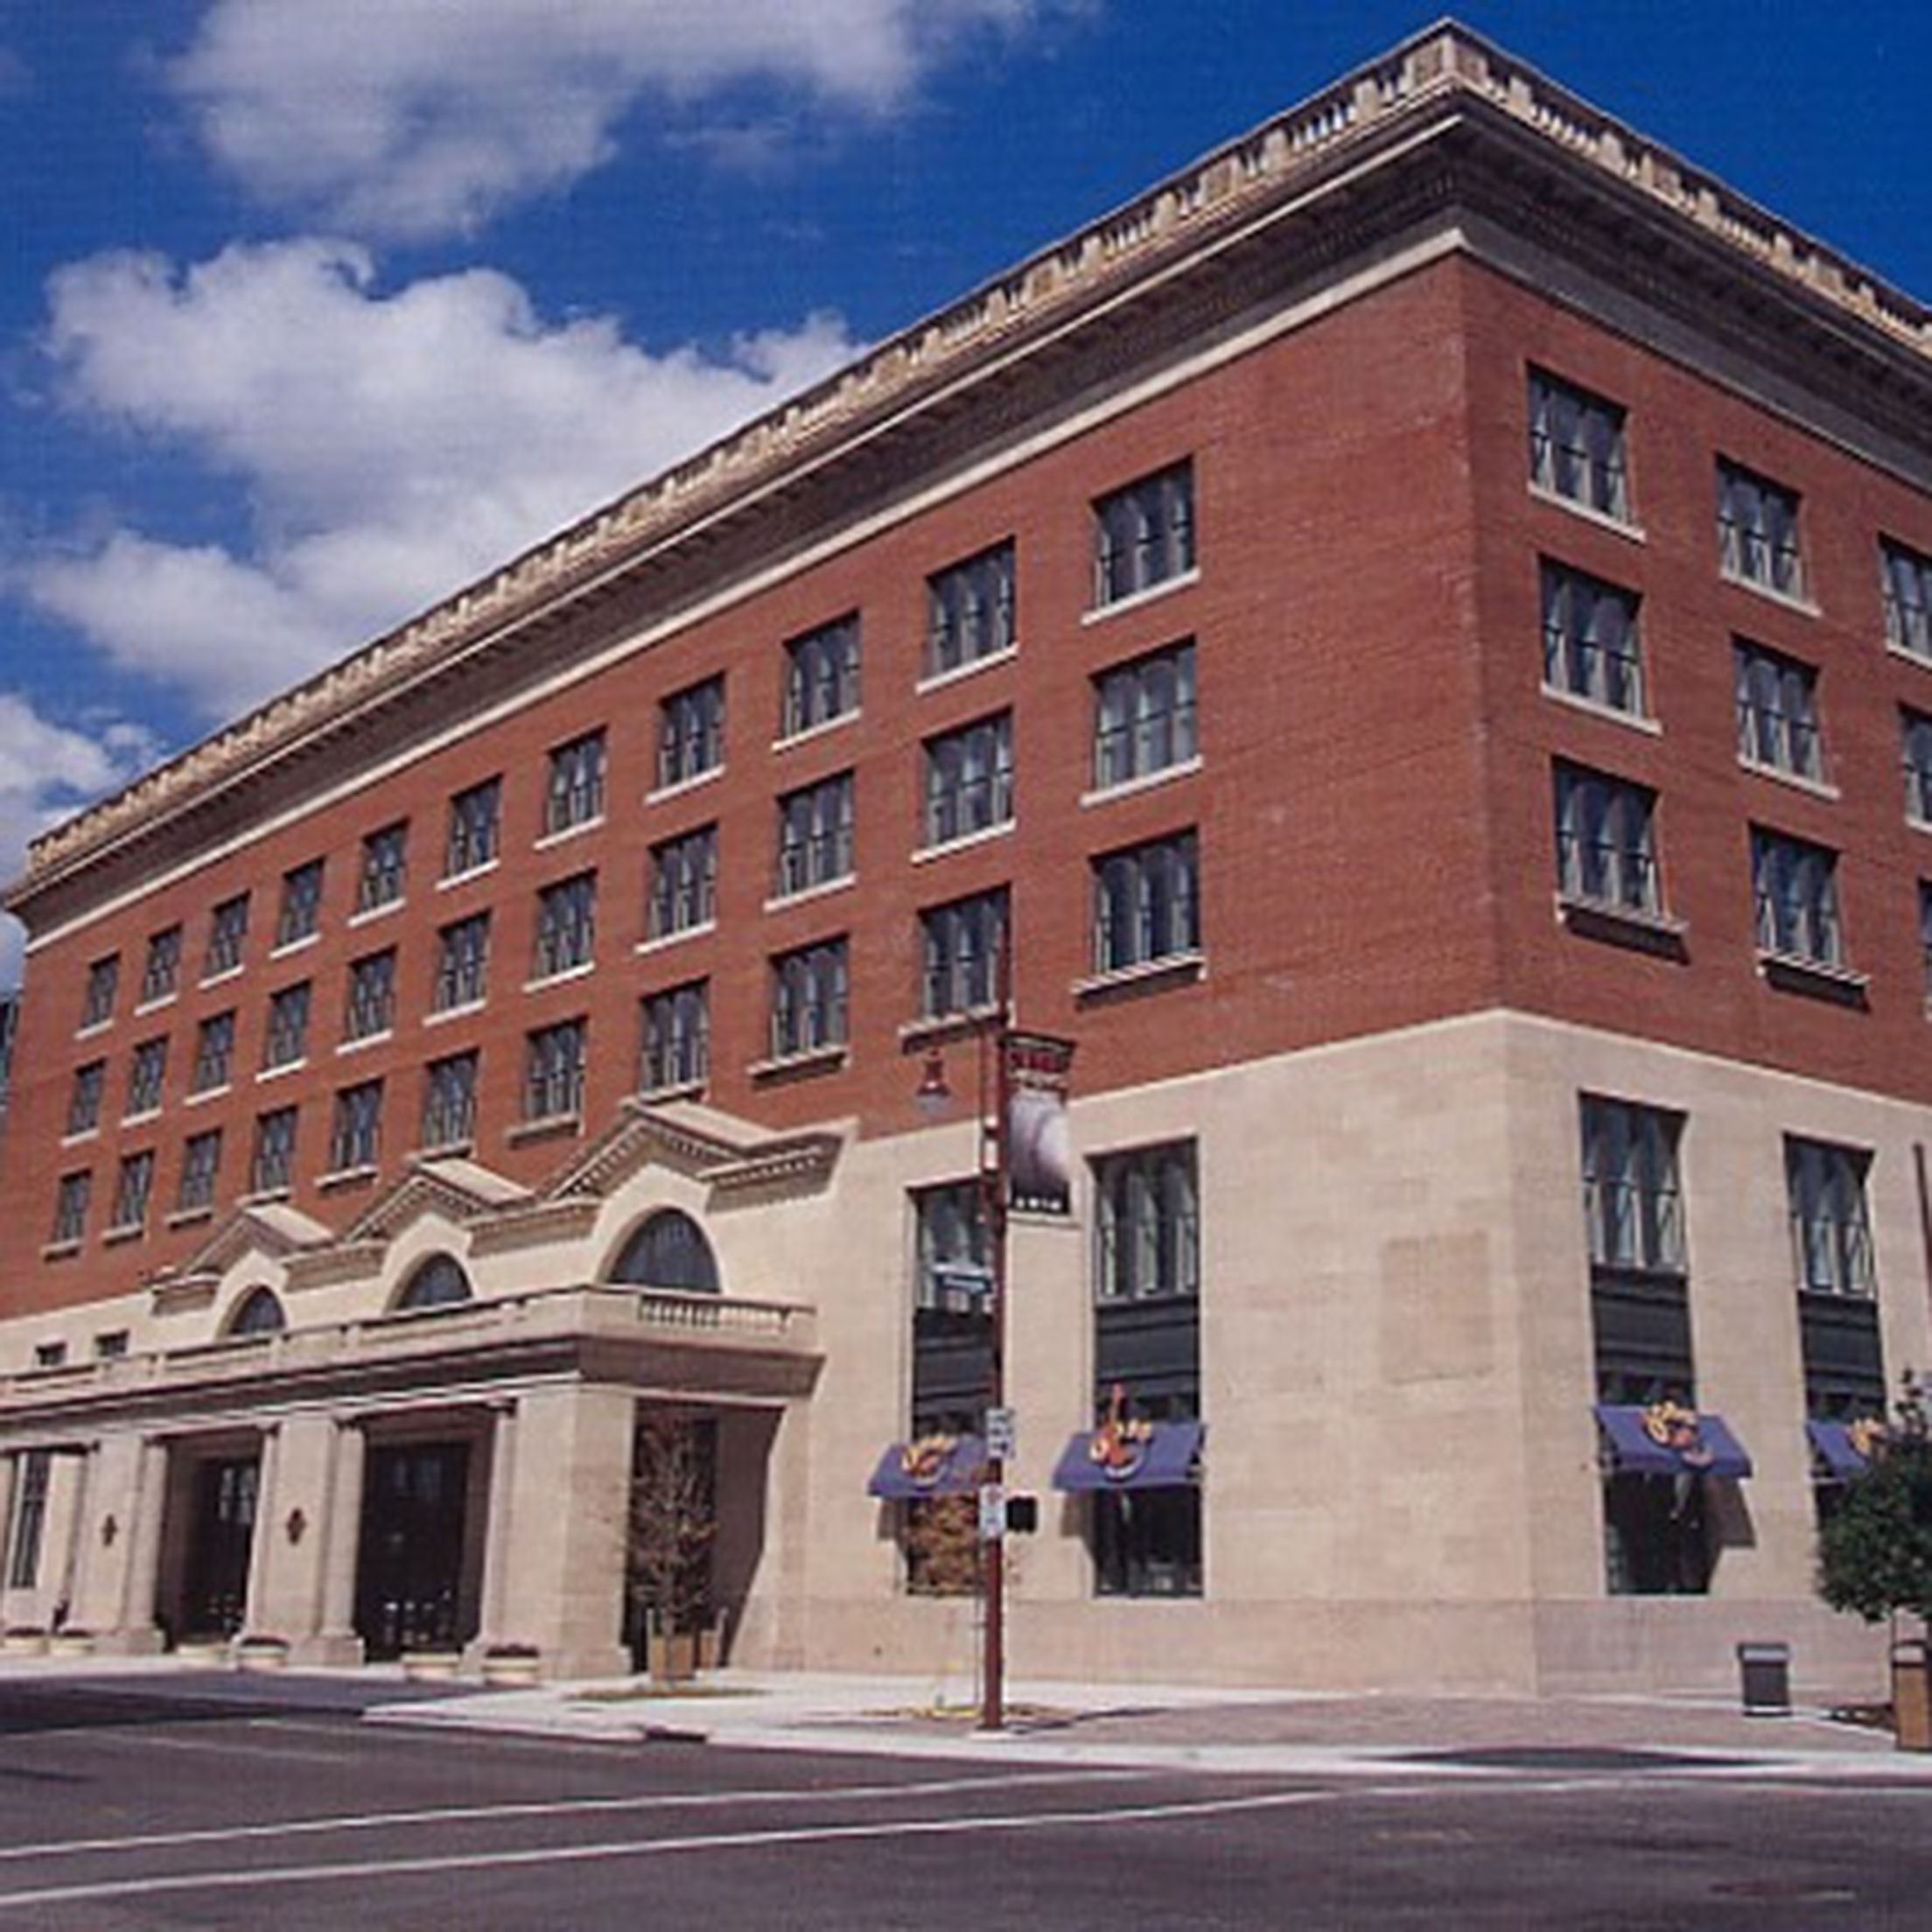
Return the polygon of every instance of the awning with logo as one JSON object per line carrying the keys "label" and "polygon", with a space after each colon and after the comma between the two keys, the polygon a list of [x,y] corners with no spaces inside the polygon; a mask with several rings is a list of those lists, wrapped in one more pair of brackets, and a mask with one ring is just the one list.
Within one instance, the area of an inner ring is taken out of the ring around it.
{"label": "awning with logo", "polygon": [[1664,1417],[1654,1407],[1598,1404],[1593,1410],[1602,1433],[1608,1466],[1617,1474],[1682,1476],[1707,1475],[1737,1479],[1753,1475],[1751,1458],[1720,1416],[1712,1411],[1678,1411]]}
{"label": "awning with logo", "polygon": [[1807,1420],[1806,1428],[1810,1446],[1832,1479],[1841,1481],[1852,1481],[1868,1474],[1872,1466],[1871,1449],[1883,1438],[1882,1426],[1875,1435],[1867,1432],[1871,1425],[1837,1420]]}
{"label": "awning with logo", "polygon": [[1193,1420],[1144,1424],[1144,1435],[1126,1434],[1116,1444],[1096,1450],[1106,1432],[1081,1431],[1070,1438],[1054,1471],[1053,1487],[1069,1493],[1124,1489],[1184,1487],[1199,1480],[1198,1465],[1206,1424]]}
{"label": "awning with logo", "polygon": [[905,1501],[925,1496],[969,1494],[978,1487],[984,1454],[982,1440],[976,1436],[966,1435],[955,1438],[926,1438],[892,1445],[883,1454],[868,1483],[867,1494],[885,1501]]}

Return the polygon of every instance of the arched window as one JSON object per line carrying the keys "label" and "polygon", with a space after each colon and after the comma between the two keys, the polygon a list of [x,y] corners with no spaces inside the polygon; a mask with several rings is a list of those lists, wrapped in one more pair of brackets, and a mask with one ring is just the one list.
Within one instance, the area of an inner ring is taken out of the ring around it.
{"label": "arched window", "polygon": [[396,1304],[399,1311],[416,1310],[463,1303],[472,1298],[472,1287],[464,1269],[452,1256],[438,1254],[424,1262],[410,1279]]}
{"label": "arched window", "polygon": [[256,1286],[244,1296],[229,1321],[228,1333],[236,1336],[258,1335],[283,1331],[287,1326],[285,1312],[277,1296],[267,1286]]}
{"label": "arched window", "polygon": [[615,1283],[653,1286],[693,1292],[718,1293],[720,1284],[715,1256],[703,1231],[690,1216],[676,1209],[664,1209],[649,1215],[623,1246],[609,1278]]}

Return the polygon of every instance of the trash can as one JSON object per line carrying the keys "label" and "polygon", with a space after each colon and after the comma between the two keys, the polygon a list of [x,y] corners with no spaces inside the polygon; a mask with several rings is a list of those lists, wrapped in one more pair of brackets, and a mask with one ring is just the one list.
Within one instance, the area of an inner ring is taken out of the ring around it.
{"label": "trash can", "polygon": [[1786,1716],[1790,1714],[1789,1645],[1774,1642],[1742,1642],[1735,1648],[1740,1670],[1742,1712],[1747,1716]]}
{"label": "trash can", "polygon": [[1932,1661],[1928,1661],[1928,1646],[1923,1640],[1907,1640],[1894,1644],[1891,1667],[1895,1744],[1901,1751],[1932,1752]]}

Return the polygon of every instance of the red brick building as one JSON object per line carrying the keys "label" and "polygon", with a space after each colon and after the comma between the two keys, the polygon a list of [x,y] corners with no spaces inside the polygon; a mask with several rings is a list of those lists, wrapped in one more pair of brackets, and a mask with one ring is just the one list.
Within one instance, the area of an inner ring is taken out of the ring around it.
{"label": "red brick building", "polygon": [[119,1647],[272,1628],[318,1658],[510,1640],[572,1671],[621,1662],[634,1432],[654,1412],[688,1424],[718,1515],[704,1592],[746,1660],[858,1665],[962,1656],[968,1616],[931,1570],[934,1495],[970,1479],[986,1347],[971,1105],[934,1125],[914,1105],[932,1047],[962,1076],[1006,956],[1018,1018],[1076,1042],[1069,1196],[1015,1212],[1009,1377],[1024,1429],[1014,1480],[1049,1499],[1014,1588],[1022,1668],[1276,1681],[1570,1685],[1712,1677],[1740,1636],[1788,1635],[1819,1670],[1857,1641],[1809,1603],[1813,1528],[1898,1372],[1928,1360],[1926,970],[1932,924],[1932,314],[1458,27],[1431,31],[46,836],[7,900],[32,933],[0,1217],[0,1425],[10,1622],[82,1624]]}

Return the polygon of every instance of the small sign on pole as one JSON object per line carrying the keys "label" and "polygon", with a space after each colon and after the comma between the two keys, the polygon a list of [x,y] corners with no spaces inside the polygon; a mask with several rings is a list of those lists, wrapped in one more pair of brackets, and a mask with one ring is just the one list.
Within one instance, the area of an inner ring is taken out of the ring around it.
{"label": "small sign on pole", "polygon": [[979,1536],[982,1542],[994,1542],[1003,1537],[1006,1531],[1006,1494],[1003,1485],[990,1483],[982,1485],[978,1492],[979,1509]]}
{"label": "small sign on pole", "polygon": [[1002,1461],[1012,1460],[1017,1454],[1017,1432],[1016,1412],[1012,1407],[988,1407],[984,1413],[984,1436],[987,1454]]}

